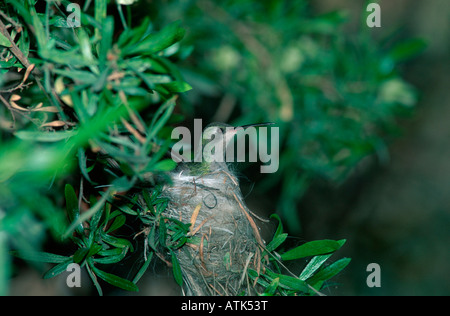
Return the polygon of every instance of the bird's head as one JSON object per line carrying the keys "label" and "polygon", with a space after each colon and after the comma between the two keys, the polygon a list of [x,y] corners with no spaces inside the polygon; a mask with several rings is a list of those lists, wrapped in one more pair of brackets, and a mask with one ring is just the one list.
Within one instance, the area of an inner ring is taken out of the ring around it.
{"label": "bird's head", "polygon": [[225,155],[226,149],[235,135],[241,130],[251,127],[265,126],[275,124],[273,123],[261,123],[245,125],[234,127],[228,124],[220,122],[214,122],[206,126],[202,134],[201,144],[202,144],[195,154],[198,162],[202,156],[202,161],[209,163],[213,162],[220,163],[225,162]]}

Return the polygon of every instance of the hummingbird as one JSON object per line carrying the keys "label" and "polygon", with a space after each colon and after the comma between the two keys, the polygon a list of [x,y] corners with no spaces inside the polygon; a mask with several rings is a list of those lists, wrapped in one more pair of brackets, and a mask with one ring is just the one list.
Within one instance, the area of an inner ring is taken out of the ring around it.
{"label": "hummingbird", "polygon": [[276,124],[271,122],[243,125],[235,127],[226,123],[218,122],[214,122],[207,125],[202,132],[201,138],[198,143],[199,145],[195,152],[193,161],[183,163],[182,168],[188,171],[190,176],[200,176],[219,171],[229,172],[229,171],[226,159],[226,150],[232,141],[234,137],[239,131],[244,130],[250,127],[258,127]]}

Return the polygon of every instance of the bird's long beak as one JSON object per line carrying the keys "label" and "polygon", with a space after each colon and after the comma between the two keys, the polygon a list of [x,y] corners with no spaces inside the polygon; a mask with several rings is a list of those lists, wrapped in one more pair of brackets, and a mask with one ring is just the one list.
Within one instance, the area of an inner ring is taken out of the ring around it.
{"label": "bird's long beak", "polygon": [[236,135],[238,131],[243,130],[250,127],[258,127],[270,125],[274,125],[276,123],[270,122],[266,122],[264,123],[260,123],[244,125],[235,127],[234,129],[231,129],[226,132],[227,142],[226,140],[227,144],[231,138],[235,135]]}
{"label": "bird's long beak", "polygon": [[260,123],[244,125],[235,127],[234,129],[231,129],[226,132],[227,136],[231,137],[235,135],[236,133],[242,129],[245,130],[246,128],[253,127],[258,127],[270,125],[274,125],[276,123],[270,122],[266,122],[264,123]]}
{"label": "bird's long beak", "polygon": [[251,124],[239,126],[237,128],[239,127],[245,129],[249,127],[257,127],[270,125],[274,125],[276,123],[272,122],[264,122],[266,123],[261,123]]}

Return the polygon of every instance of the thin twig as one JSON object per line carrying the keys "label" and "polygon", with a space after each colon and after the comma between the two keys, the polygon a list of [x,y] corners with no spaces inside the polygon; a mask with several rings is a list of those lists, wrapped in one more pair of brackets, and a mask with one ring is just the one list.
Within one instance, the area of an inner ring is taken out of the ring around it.
{"label": "thin twig", "polygon": [[135,136],[137,140],[143,144],[146,142],[145,136],[144,138],[131,124],[130,124],[122,117],[121,116],[121,120],[126,129],[134,136]]}
{"label": "thin twig", "polygon": [[0,11],[0,16],[1,16],[15,27],[18,32],[19,32],[22,27],[23,26],[15,21],[1,10]]}
{"label": "thin twig", "polygon": [[[234,192],[232,193],[239,205],[241,210],[246,217],[249,222],[251,226],[256,240],[259,246],[264,246],[264,243],[259,233],[259,232],[258,228],[253,220],[241,203]],[[256,266],[258,276],[255,280],[254,285],[256,285],[260,272],[261,268],[260,251],[258,247],[255,254]],[[266,259],[268,263],[268,257],[266,254]]]}
{"label": "thin twig", "polygon": [[15,107],[11,106],[9,102],[0,94],[0,100],[9,110],[12,116],[14,121],[14,126],[16,121],[14,113],[18,113],[19,114],[26,118],[34,124],[38,126],[40,126],[40,124],[36,122],[37,120],[32,118],[26,114],[24,112],[14,108]]}
{"label": "thin twig", "polygon": [[28,59],[18,47],[15,43],[13,39],[11,37],[6,27],[0,19],[0,33],[7,38],[10,43],[11,43],[11,47],[7,47],[27,69],[30,65],[30,63]]}
{"label": "thin twig", "polygon": [[[247,209],[254,217],[263,222],[268,223],[271,221],[266,219],[265,219],[257,215],[249,209]],[[237,197],[236,195],[235,197],[237,200],[238,198],[240,202],[241,200],[240,204],[242,203],[243,205],[242,199]]]}
{"label": "thin twig", "polygon": [[252,257],[254,256],[252,255],[254,254],[250,253],[246,260],[242,274],[239,284],[240,287],[243,284],[246,274],[248,267]]}
{"label": "thin twig", "polygon": [[257,226],[252,218],[245,209],[238,198],[234,192],[232,194],[238,203],[242,211],[248,220],[252,228],[256,239],[259,245],[264,245],[264,243],[259,233],[258,227]]}

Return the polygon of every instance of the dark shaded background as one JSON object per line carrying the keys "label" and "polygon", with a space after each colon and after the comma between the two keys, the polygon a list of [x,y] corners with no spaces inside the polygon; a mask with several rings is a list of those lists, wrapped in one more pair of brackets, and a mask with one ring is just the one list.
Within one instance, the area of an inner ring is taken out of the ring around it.
{"label": "dark shaded background", "polygon": [[[347,238],[347,243],[340,254],[351,257],[352,262],[337,280],[340,284],[334,289],[330,289],[330,294],[355,295],[450,295],[450,278],[448,271],[450,256],[450,123],[449,66],[450,10],[447,2],[439,0],[425,1],[397,0],[393,1],[381,1],[382,15],[382,28],[373,32],[381,33],[390,28],[400,28],[412,36],[420,36],[428,42],[428,49],[418,58],[407,64],[403,70],[405,79],[421,90],[416,116],[403,122],[403,135],[390,146],[390,162],[385,166],[376,168],[369,174],[336,193],[326,196],[318,194],[309,197],[302,207],[306,239],[329,238]],[[373,261],[381,266],[381,288],[366,287],[366,266]],[[353,8],[348,1],[321,1],[316,9],[344,8],[358,11],[358,5],[353,1]]]}

